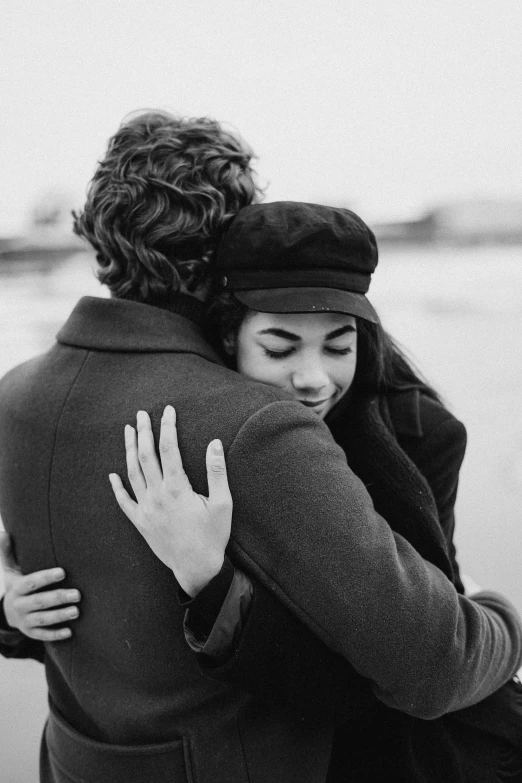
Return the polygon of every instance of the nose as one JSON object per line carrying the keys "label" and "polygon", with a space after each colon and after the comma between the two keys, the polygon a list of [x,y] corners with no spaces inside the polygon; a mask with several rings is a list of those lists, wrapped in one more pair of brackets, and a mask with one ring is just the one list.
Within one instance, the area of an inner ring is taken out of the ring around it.
{"label": "nose", "polygon": [[311,394],[317,394],[329,385],[329,377],[320,359],[313,357],[308,359],[304,359],[294,370],[292,377],[292,383],[295,389],[304,392]]}

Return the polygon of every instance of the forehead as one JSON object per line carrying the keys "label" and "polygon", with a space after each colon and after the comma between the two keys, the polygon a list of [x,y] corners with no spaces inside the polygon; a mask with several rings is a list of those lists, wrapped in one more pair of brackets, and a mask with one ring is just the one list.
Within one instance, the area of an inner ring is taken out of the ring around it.
{"label": "forehead", "polygon": [[266,313],[251,311],[246,325],[250,332],[258,332],[267,329],[280,329],[305,337],[324,336],[335,330],[348,326],[356,327],[356,319],[352,316],[340,313]]}

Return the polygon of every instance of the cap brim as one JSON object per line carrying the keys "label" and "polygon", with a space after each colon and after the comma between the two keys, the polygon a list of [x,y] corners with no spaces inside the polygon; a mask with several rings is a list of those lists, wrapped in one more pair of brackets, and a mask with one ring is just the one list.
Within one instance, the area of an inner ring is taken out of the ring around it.
{"label": "cap brim", "polygon": [[242,303],[251,309],[262,312],[282,313],[337,312],[365,319],[373,323],[379,323],[378,315],[369,301],[364,294],[329,288],[308,288],[297,287],[293,288],[249,290],[245,291],[233,291],[234,296]]}

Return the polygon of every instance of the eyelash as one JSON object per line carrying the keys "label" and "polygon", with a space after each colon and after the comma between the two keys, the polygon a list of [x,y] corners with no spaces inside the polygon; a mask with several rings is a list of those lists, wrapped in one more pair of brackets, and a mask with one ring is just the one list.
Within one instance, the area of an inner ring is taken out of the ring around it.
{"label": "eyelash", "polygon": [[[282,359],[286,358],[291,355],[294,349],[292,348],[288,349],[284,351],[273,351],[264,347],[264,352],[269,358],[278,359]],[[347,355],[352,352],[351,348],[340,349],[326,348],[325,347],[325,351],[330,354],[336,356],[343,356]]]}

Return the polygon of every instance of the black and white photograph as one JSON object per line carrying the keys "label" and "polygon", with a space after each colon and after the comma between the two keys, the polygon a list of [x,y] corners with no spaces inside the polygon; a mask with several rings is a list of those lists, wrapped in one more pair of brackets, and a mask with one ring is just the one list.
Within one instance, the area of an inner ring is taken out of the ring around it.
{"label": "black and white photograph", "polygon": [[14,0],[0,9],[0,782],[12,783],[522,783],[522,6],[518,0],[216,0],[103,0]]}

